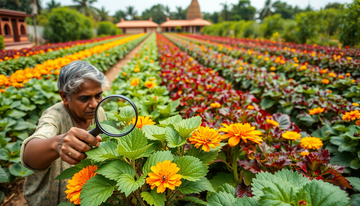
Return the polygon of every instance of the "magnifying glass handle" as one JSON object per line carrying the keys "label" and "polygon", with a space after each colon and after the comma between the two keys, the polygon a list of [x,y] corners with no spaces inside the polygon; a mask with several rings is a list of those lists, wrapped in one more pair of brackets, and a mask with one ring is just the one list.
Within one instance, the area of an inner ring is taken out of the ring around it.
{"label": "magnifying glass handle", "polygon": [[99,135],[102,131],[97,127],[99,126],[96,126],[96,127],[89,132],[89,133],[95,137]]}

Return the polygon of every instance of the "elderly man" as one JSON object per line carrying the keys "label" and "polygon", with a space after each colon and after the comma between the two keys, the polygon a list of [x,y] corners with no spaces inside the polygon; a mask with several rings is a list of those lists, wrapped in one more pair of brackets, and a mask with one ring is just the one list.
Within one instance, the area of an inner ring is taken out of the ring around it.
{"label": "elderly man", "polygon": [[[105,76],[92,65],[86,62],[80,61],[75,61],[62,68],[59,76],[58,83],[59,93],[63,101],[56,104],[44,111],[38,122],[35,133],[26,139],[23,143],[21,149],[21,161],[24,166],[36,172],[26,178],[24,186],[24,196],[30,205],[57,205],[61,202],[67,202],[65,191],[66,189],[67,180],[55,180],[56,177],[64,170],[86,158],[85,152],[90,150],[92,147],[82,141],[84,141],[93,146],[99,146],[101,140],[100,136],[94,137],[87,132],[90,125],[94,124],[95,110],[97,105],[102,99],[102,88],[107,86],[108,82]],[[100,121],[105,118],[105,115],[101,115]]]}

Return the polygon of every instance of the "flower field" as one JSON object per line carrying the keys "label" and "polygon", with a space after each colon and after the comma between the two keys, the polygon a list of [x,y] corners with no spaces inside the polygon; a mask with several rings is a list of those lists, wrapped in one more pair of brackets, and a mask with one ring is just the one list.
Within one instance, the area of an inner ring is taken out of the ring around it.
{"label": "flower field", "polygon": [[[130,205],[254,205],[360,205],[360,143],[360,88],[358,84],[359,51],[349,48],[329,48],[312,45],[284,44],[277,42],[183,34],[140,34],[114,37],[86,42],[67,43],[63,45],[48,45],[46,52],[31,55],[25,52],[0,62],[9,69],[1,70],[0,83],[0,157],[1,161],[0,180],[5,184],[33,173],[19,163],[21,142],[33,132],[38,119],[45,109],[61,100],[56,87],[57,76],[62,67],[74,60],[88,61],[104,73],[137,45],[146,39],[142,47],[117,75],[104,95],[121,94],[133,100],[139,111],[139,120],[134,130],[128,135],[118,138],[102,135],[103,140],[99,147],[86,152],[87,159],[61,173],[56,179],[69,179],[66,192],[70,205],[99,205],[103,204]],[[127,118],[126,114],[114,113],[107,121],[107,127],[117,131],[116,121],[126,119],[128,125],[135,121]]]}

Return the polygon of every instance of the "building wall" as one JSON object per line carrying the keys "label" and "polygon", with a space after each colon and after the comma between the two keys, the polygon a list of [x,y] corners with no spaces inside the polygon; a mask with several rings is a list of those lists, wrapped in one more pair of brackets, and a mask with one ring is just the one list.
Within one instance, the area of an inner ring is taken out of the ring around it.
{"label": "building wall", "polygon": [[[143,33],[145,32],[145,28],[143,27],[141,28],[125,28],[125,32],[124,33],[130,34]],[[146,33],[154,33],[156,32],[156,28],[146,28]]]}
{"label": "building wall", "polygon": [[[26,26],[25,17],[19,17],[3,15],[0,15],[0,35],[3,35],[5,44],[16,42],[26,42],[28,41],[27,30]],[[6,35],[5,27],[7,27],[8,32]]]}

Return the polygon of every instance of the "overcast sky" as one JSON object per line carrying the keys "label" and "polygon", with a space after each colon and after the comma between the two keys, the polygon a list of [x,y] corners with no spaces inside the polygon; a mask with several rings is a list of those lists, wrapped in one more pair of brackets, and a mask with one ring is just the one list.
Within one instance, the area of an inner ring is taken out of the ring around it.
{"label": "overcast sky", "polygon": [[[134,6],[139,15],[141,15],[141,12],[151,7],[151,6],[159,3],[164,5],[168,5],[172,11],[175,11],[177,5],[183,8],[187,8],[190,4],[192,0],[129,0],[99,0],[92,5],[100,9],[103,5],[109,13],[111,15],[115,14],[116,11],[120,9],[124,11],[127,6]],[[325,7],[326,4],[335,2],[342,3],[350,3],[354,0],[282,0],[282,2],[286,2],[291,5],[295,6],[296,5],[300,6],[301,8],[305,8],[309,3],[313,8],[318,9]],[[220,3],[237,4],[240,0],[198,0],[202,12],[209,12],[220,11],[221,9]],[[255,7],[259,10],[264,7],[265,0],[251,0],[251,5]],[[72,0],[54,0],[57,2],[61,2],[62,6],[70,5],[74,4]],[[42,0],[43,4],[43,7],[46,7],[46,4],[52,0]]]}

